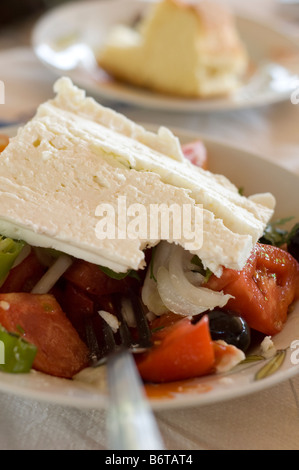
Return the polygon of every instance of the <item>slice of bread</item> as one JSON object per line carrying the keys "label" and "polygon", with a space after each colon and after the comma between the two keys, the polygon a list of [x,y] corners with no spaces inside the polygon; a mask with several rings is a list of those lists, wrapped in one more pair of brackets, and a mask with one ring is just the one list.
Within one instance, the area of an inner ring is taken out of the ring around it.
{"label": "slice of bread", "polygon": [[99,66],[116,79],[135,85],[159,92],[184,97],[211,97],[230,93],[238,87],[248,65],[248,58],[246,50],[239,36],[232,13],[221,6],[210,1],[204,1],[193,4],[184,2],[180,0],[163,0],[152,6],[148,13],[134,29],[124,25],[117,25],[112,29],[98,55]]}

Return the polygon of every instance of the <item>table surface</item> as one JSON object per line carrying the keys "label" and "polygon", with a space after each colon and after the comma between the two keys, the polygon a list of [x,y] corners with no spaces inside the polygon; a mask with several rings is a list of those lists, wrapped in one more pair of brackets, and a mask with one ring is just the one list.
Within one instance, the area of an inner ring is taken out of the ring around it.
{"label": "table surface", "polygon": [[[299,450],[299,378],[297,376],[269,389],[244,397],[220,403],[194,408],[160,411],[155,414],[167,450],[207,450],[285,449]],[[299,107],[287,102],[263,108],[215,113],[196,114],[159,112],[125,107],[127,116],[139,122],[149,122],[195,130],[207,136],[220,139],[261,155],[299,174]],[[0,449],[5,450],[60,450],[99,450],[107,448],[105,411],[72,409],[22,398],[0,392]],[[0,31],[0,79],[6,83],[6,104],[0,106],[0,123],[11,123],[31,117],[39,103],[53,96],[52,88],[55,77],[37,61],[30,46],[31,31],[37,18],[35,17]],[[227,0],[229,3],[275,24],[288,34],[299,40],[299,24],[279,14],[274,0],[252,0],[248,4],[237,0]]]}

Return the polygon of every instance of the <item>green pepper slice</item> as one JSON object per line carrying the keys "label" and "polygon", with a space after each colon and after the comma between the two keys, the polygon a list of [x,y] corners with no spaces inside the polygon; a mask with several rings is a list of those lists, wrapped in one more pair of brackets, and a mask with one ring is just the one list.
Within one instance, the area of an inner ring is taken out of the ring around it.
{"label": "green pepper slice", "polygon": [[0,284],[4,280],[12,267],[16,259],[25,245],[24,241],[16,241],[10,238],[6,238],[0,235]]}
{"label": "green pepper slice", "polygon": [[30,372],[34,360],[37,352],[37,347],[27,341],[16,333],[10,333],[0,325],[0,370],[9,373],[26,373]]}

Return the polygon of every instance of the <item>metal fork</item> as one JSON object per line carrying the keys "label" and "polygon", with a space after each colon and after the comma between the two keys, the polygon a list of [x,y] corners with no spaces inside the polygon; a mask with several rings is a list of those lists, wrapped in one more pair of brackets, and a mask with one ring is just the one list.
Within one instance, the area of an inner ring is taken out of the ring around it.
{"label": "metal fork", "polygon": [[[114,333],[112,329],[106,322],[102,320],[102,336],[100,340],[96,338],[94,330],[89,322],[87,329],[87,338],[92,354],[92,364],[95,368],[106,362],[107,370],[109,397],[109,405],[107,415],[108,448],[115,450],[164,450],[164,445],[153,413],[144,391],[144,387],[136,366],[132,354],[143,352],[151,346],[151,333],[140,301],[132,292],[129,297],[113,297],[113,307],[120,323],[118,331]],[[130,302],[136,323],[137,339],[133,336],[123,313],[124,302]]]}

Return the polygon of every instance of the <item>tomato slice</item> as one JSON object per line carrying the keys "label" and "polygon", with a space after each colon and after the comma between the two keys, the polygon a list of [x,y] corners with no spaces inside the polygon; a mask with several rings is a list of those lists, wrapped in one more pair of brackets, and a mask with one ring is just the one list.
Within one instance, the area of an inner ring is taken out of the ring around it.
{"label": "tomato slice", "polygon": [[17,292],[30,292],[35,285],[43,275],[45,273],[45,269],[40,263],[33,250],[31,253],[17,266],[11,269],[8,276],[3,284],[0,289],[0,292],[4,293]]}
{"label": "tomato slice", "polygon": [[218,291],[222,290],[226,294],[231,294],[234,298],[230,299],[225,307],[225,309],[234,311],[244,318],[250,327],[266,335],[273,335],[281,331],[287,318],[289,307],[299,296],[299,264],[290,254],[283,250],[273,246],[260,244],[258,243],[254,248],[251,255],[242,271],[236,271],[224,269],[222,277],[218,279],[216,276],[212,276],[205,286]]}
{"label": "tomato slice", "polygon": [[153,320],[150,323],[150,328],[153,333],[158,332],[165,328],[173,325],[179,321],[181,321],[183,317],[180,315],[170,312],[169,312],[157,317]]}
{"label": "tomato slice", "polygon": [[146,382],[162,383],[187,379],[204,375],[211,372],[214,364],[215,354],[212,340],[210,335],[208,317],[204,316],[198,323],[193,324],[189,318],[183,318],[176,315],[180,319],[169,324],[153,333],[153,339],[154,345],[148,352],[135,356],[138,369],[142,378]]}
{"label": "tomato slice", "polygon": [[[64,288],[62,293],[59,297],[59,303],[67,316],[78,333],[82,340],[86,342],[86,318],[94,315],[94,303],[92,299],[86,295],[86,293],[75,286],[68,282],[67,282]],[[57,297],[54,292],[54,294],[57,300]]]}
{"label": "tomato slice", "polygon": [[138,282],[134,278],[127,277],[122,280],[113,279],[104,273],[97,265],[81,260],[76,260],[64,275],[65,279],[77,287],[86,292],[86,294],[93,296],[99,296],[108,295],[114,293],[126,293],[129,288],[134,288]]}
{"label": "tomato slice", "polygon": [[205,146],[201,140],[197,140],[192,142],[185,144],[182,145],[182,149],[184,156],[196,166],[198,166],[206,170],[208,167],[208,162],[207,151]]}
{"label": "tomato slice", "polygon": [[37,348],[37,353],[33,364],[33,368],[47,374],[65,378],[72,378],[75,374],[88,365],[88,349],[75,330],[57,302],[52,295],[37,295],[26,293],[10,293],[6,294],[0,294],[0,323],[8,332],[21,334],[30,343],[34,344]]}

